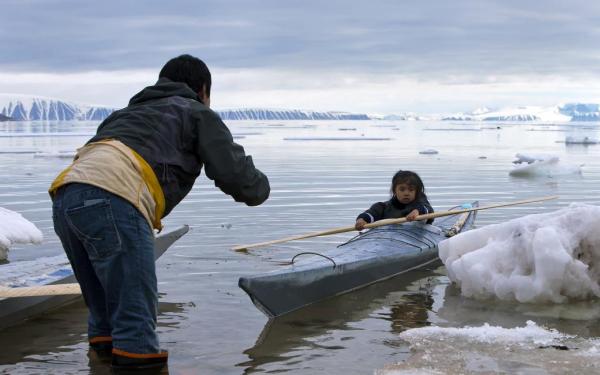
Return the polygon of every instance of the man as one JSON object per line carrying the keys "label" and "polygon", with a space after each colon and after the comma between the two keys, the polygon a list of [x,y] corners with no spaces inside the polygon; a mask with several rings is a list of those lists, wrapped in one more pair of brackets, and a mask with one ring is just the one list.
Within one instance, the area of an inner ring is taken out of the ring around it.
{"label": "man", "polygon": [[72,266],[89,309],[88,334],[90,346],[100,352],[108,350],[112,351],[112,365],[116,368],[138,368],[161,367],[167,362],[168,352],[161,351],[155,330],[157,311],[157,285],[154,260],[153,229],[161,230],[161,221],[190,191],[203,166],[207,177],[214,180],[216,186],[239,202],[252,206],[261,204],[268,198],[270,187],[267,177],[254,167],[251,157],[246,156],[242,147],[233,142],[231,133],[215,112],[210,110],[211,73],[202,61],[189,55],[182,55],[167,62],[160,72],[158,82],[153,86],[147,87],[132,98],[126,108],[116,111],[100,124],[95,136],[79,149],[73,163],[58,176],[49,189],[53,202],[54,226]]}

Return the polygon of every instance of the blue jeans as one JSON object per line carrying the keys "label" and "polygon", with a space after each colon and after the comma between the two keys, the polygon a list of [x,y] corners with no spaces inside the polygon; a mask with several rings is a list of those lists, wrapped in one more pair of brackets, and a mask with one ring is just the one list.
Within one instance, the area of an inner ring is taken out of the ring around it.
{"label": "blue jeans", "polygon": [[89,309],[88,332],[89,339],[112,336],[113,347],[127,352],[144,354],[160,352],[158,338],[155,331],[156,325],[158,293],[155,266],[153,233],[145,218],[131,203],[103,189],[87,184],[72,183],[59,188],[53,199],[53,218],[55,231],[60,239],[82,290],[83,297]]}

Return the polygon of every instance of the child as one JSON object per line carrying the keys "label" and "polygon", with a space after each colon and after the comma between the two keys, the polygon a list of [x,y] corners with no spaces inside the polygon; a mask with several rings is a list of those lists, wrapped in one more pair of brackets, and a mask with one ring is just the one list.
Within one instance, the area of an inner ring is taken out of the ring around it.
{"label": "child", "polygon": [[[365,224],[384,219],[406,217],[407,221],[413,221],[418,215],[430,213],[434,212],[425,194],[424,184],[418,174],[411,171],[406,171],[400,170],[394,176],[392,180],[391,189],[392,198],[385,202],[378,202],[374,204],[366,211],[360,214],[356,219],[355,228],[360,231],[364,228]],[[431,224],[434,219],[429,219],[426,223]]]}

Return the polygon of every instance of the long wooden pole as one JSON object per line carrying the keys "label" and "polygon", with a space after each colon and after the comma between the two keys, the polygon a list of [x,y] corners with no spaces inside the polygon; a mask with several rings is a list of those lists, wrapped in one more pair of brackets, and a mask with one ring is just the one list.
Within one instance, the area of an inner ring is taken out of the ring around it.
{"label": "long wooden pole", "polygon": [[[426,220],[434,218],[459,214],[463,213],[501,207],[532,203],[550,200],[559,198],[557,196],[548,196],[546,197],[536,198],[511,202],[495,204],[491,205],[464,209],[436,212],[417,216],[415,220]],[[275,240],[233,247],[232,250],[239,251],[280,243],[296,240],[347,232],[355,230],[355,226],[348,226],[322,231],[309,233],[301,235],[293,236]],[[406,222],[406,218],[401,218],[385,219],[366,224],[364,228],[372,228],[392,224],[398,224]]]}
{"label": "long wooden pole", "polygon": [[[81,294],[81,290],[78,283],[71,283],[67,284],[58,284],[30,287],[24,287],[12,288],[0,287],[0,298],[10,298],[60,295]],[[426,220],[432,218],[454,215],[468,212],[508,206],[539,202],[558,198],[558,196],[549,196],[547,197],[537,198],[512,202],[496,204],[486,206],[464,209],[439,212],[417,216],[416,220]],[[233,250],[241,250],[290,241],[314,237],[347,232],[355,230],[354,226],[337,228],[319,232],[315,232],[276,240],[234,247]],[[372,228],[384,225],[403,223],[407,221],[404,217],[396,219],[386,219],[367,224],[366,223],[365,228]]]}
{"label": "long wooden pole", "polygon": [[12,288],[0,287],[0,298],[32,297],[39,296],[44,296],[77,294],[81,294],[81,290],[78,283],[70,283],[66,284],[55,284],[30,287],[20,287]]}

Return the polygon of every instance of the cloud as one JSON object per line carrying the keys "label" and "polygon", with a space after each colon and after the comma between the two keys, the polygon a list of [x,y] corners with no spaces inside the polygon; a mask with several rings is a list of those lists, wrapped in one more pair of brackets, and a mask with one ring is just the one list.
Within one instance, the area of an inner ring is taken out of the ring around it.
{"label": "cloud", "polygon": [[[570,87],[567,82],[589,79],[596,83],[600,78],[600,54],[596,47],[599,34],[600,3],[589,1],[539,1],[473,0],[412,2],[388,0],[373,2],[332,0],[324,2],[313,0],[296,1],[258,0],[199,1],[187,0],[133,2],[125,1],[82,2],[75,0],[5,0],[0,15],[0,71],[10,75],[40,73],[64,77],[92,72],[105,72],[107,77],[126,77],[125,71],[157,72],[168,59],[182,53],[190,53],[204,59],[212,70],[241,75],[244,80],[237,85],[225,84],[229,98],[248,87],[257,92],[292,92],[302,90],[331,99],[334,88],[339,95],[353,95],[352,91],[376,94],[374,87],[383,92],[395,89],[385,86],[385,82],[418,82],[417,87],[429,87],[424,83],[445,87],[452,84],[467,87],[485,85],[491,94],[496,92],[493,85],[498,82],[521,81],[536,85],[547,78],[558,77]],[[114,88],[120,89],[119,102],[133,89],[132,85],[114,83]],[[7,84],[0,81],[0,91],[7,91]],[[111,85],[97,81],[95,85],[107,88]],[[583,96],[590,94],[588,89],[581,92]]]}
{"label": "cloud", "polygon": [[[309,71],[249,68],[245,69],[217,68],[213,70],[212,106],[217,109],[249,107],[288,108],[318,110],[335,110],[379,114],[409,112],[425,113],[466,111],[477,107],[494,105],[498,106],[519,104],[536,105],[554,105],[561,101],[581,101],[600,102],[600,80],[589,76],[574,80],[561,77],[507,76],[501,78],[490,76],[475,80],[469,80],[464,77],[449,77],[445,80],[417,79],[401,75],[337,72],[324,73]],[[125,106],[130,98],[142,88],[154,83],[157,78],[157,72],[153,70],[118,70],[120,71],[48,74],[29,74],[0,73],[1,92],[41,95],[81,103],[104,105],[117,108]]]}

